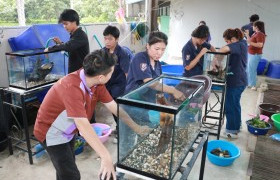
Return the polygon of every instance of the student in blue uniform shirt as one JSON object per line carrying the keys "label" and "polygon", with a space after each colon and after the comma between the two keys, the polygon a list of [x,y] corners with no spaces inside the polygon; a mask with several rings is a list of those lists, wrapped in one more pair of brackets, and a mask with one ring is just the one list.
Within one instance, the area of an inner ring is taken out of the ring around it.
{"label": "student in blue uniform shirt", "polygon": [[183,76],[188,77],[194,76],[197,75],[202,75],[203,73],[203,60],[204,54],[210,50],[211,51],[215,51],[215,48],[206,42],[209,36],[209,30],[207,26],[205,25],[200,25],[192,32],[191,36],[192,36],[190,40],[185,44],[182,50],[182,55],[184,71]]}
{"label": "student in blue uniform shirt", "polygon": [[[145,83],[151,80],[160,76],[162,72],[161,64],[160,64],[159,60],[162,56],[166,48],[167,44],[167,37],[164,33],[160,32],[151,32],[149,36],[148,42],[146,47],[146,51],[137,53],[133,58],[130,65],[127,78],[126,93],[136,89]],[[121,138],[125,143],[119,142],[123,145],[119,147],[120,158],[126,155],[126,152],[130,151],[133,147],[135,142],[136,136],[129,127],[124,124],[120,127],[120,131],[119,131]],[[132,107],[134,108],[124,108],[134,121],[138,122],[140,124],[149,126],[153,128],[153,124],[149,120],[149,115],[140,108]],[[155,95],[157,89],[161,90],[162,84],[158,84],[161,86],[154,86],[144,93],[146,95],[139,97],[143,100],[150,102],[156,102]],[[171,86],[163,85],[163,91],[174,96],[177,99],[181,100],[185,100],[184,94]]]}
{"label": "student in blue uniform shirt", "polygon": [[228,29],[224,32],[223,36],[225,41],[228,44],[217,51],[225,53],[230,52],[229,61],[229,65],[228,70],[229,74],[227,77],[226,98],[225,99],[225,112],[227,121],[225,134],[227,138],[237,138],[240,131],[241,121],[241,108],[240,103],[241,95],[247,85],[247,76],[246,72],[248,51],[247,48],[247,44],[245,40],[243,40],[243,34],[240,29],[236,28],[237,29]]}
{"label": "student in blue uniform shirt", "polygon": [[[109,92],[115,101],[117,97],[124,95],[126,84],[126,78],[128,71],[129,68],[131,55],[126,48],[121,47],[118,43],[120,32],[118,28],[114,26],[110,26],[107,26],[103,32],[104,37],[105,45],[104,49],[112,54],[116,54],[117,58],[117,62],[115,66],[114,71],[110,80],[106,83],[106,87]],[[116,123],[117,123],[117,118],[114,114],[113,116]]]}
{"label": "student in blue uniform shirt", "polygon": [[[161,64],[159,61],[165,51],[167,44],[167,37],[164,33],[160,32],[151,32],[149,36],[148,42],[146,47],[146,51],[137,53],[133,58],[131,63],[130,66],[127,79],[126,92],[127,93],[139,87],[143,84],[155,78],[160,76],[162,73],[162,69]],[[165,93],[171,94],[177,99],[179,99],[184,100],[184,96],[183,93],[175,89],[174,87],[170,86],[164,85],[163,89]],[[154,87],[155,90],[158,87]]]}

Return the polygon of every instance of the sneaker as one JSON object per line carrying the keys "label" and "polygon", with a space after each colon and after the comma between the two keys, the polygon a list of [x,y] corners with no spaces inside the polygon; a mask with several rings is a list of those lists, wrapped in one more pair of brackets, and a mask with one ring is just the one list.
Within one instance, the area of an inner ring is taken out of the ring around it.
{"label": "sneaker", "polygon": [[251,90],[257,90],[257,89],[254,85],[253,87],[252,85]]}
{"label": "sneaker", "polygon": [[118,143],[118,140],[116,136],[113,140],[113,143],[116,144]]}
{"label": "sneaker", "polygon": [[223,134],[225,138],[233,139],[237,139],[238,138],[238,134],[236,133],[228,133],[224,132]]}

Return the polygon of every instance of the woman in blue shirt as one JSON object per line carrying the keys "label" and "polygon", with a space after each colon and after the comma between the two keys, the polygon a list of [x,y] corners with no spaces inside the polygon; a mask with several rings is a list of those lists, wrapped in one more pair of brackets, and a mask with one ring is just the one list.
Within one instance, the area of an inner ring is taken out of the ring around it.
{"label": "woman in blue shirt", "polygon": [[[146,51],[137,53],[133,58],[130,65],[127,78],[127,83],[125,92],[127,93],[139,87],[143,84],[155,78],[160,76],[162,73],[162,68],[160,63],[159,60],[161,58],[165,51],[167,44],[168,37],[163,33],[161,32],[151,32],[149,36],[148,42],[146,47]],[[175,98],[180,100],[184,100],[185,97],[184,97],[183,93],[177,90],[172,86],[163,85],[163,89],[163,91],[169,94],[172,94]],[[151,87],[156,90],[162,90],[155,87]],[[162,86],[158,86],[161,88]]]}
{"label": "woman in blue shirt", "polygon": [[243,40],[243,34],[240,29],[236,28],[237,29],[228,29],[224,32],[223,36],[225,41],[227,45],[218,50],[224,53],[230,52],[228,72],[227,81],[226,95],[225,102],[225,112],[227,120],[225,134],[227,138],[238,138],[238,133],[240,132],[241,120],[241,108],[240,103],[241,95],[247,85],[247,76],[246,72],[247,60],[247,44],[245,40]]}
{"label": "woman in blue shirt", "polygon": [[182,50],[182,55],[184,71],[184,75],[185,77],[189,77],[197,75],[202,75],[203,73],[203,58],[205,53],[210,50],[211,51],[215,51],[215,48],[206,42],[209,36],[209,30],[207,26],[205,25],[200,25],[192,32],[191,36],[192,36],[190,40],[185,44]]}
{"label": "woman in blue shirt", "polygon": [[[146,51],[137,53],[133,58],[130,65],[127,78],[127,83],[125,93],[129,93],[131,91],[136,89],[145,83],[151,80],[160,76],[162,72],[161,64],[160,64],[159,60],[162,56],[166,48],[167,44],[167,37],[164,33],[160,32],[151,32],[149,36],[148,42],[146,47]],[[155,102],[155,99],[157,91],[163,91],[169,94],[171,94],[177,99],[181,100],[185,100],[185,97],[183,93],[177,90],[172,86],[163,85],[158,82],[159,87],[157,84],[153,85],[146,91],[144,95],[139,98],[148,102]],[[135,144],[136,135],[129,127],[122,123],[119,127],[119,133],[121,137],[122,142],[120,142],[121,146],[119,148],[120,157],[125,156],[128,151],[132,149]],[[123,107],[126,111],[134,121],[139,123],[142,125],[146,125],[152,127],[156,126],[149,119],[148,111],[143,111],[143,108],[132,107],[134,108],[128,107],[129,108]]]}

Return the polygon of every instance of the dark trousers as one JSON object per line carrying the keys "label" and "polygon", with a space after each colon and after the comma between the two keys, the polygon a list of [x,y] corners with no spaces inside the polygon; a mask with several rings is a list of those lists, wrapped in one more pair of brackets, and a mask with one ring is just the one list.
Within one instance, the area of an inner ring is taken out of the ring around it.
{"label": "dark trousers", "polygon": [[226,126],[226,131],[229,133],[237,133],[240,131],[241,119],[241,107],[240,103],[241,95],[245,88],[245,86],[239,86],[241,87],[237,87],[231,88],[232,87],[227,87],[226,93],[225,104],[225,112],[227,121]]}
{"label": "dark trousers", "polygon": [[46,142],[40,144],[42,144],[42,145],[48,153],[53,164],[56,170],[56,174],[57,180],[80,180],[80,173],[77,167],[75,161],[74,146],[75,140],[75,136],[70,142],[63,144],[52,146],[46,146]]}

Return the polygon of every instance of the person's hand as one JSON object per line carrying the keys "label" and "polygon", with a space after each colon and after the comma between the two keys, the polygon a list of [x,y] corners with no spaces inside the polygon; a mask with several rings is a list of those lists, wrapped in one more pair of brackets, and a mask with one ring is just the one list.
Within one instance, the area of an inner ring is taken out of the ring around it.
{"label": "person's hand", "polygon": [[219,61],[217,56],[214,56],[213,60],[211,62],[212,69],[215,71],[218,71],[220,67],[221,66],[220,61]]}
{"label": "person's hand", "polygon": [[112,160],[110,156],[106,156],[106,157],[101,158],[101,166],[98,177],[99,176],[101,180],[110,180],[111,176],[113,179],[114,180],[116,180],[116,175],[113,164]]}
{"label": "person's hand", "polygon": [[62,42],[58,37],[54,37],[53,40],[56,44],[62,44]]}
{"label": "person's hand", "polygon": [[140,126],[134,131],[141,136],[144,136],[150,133],[151,132],[151,128],[150,128],[147,126]]}
{"label": "person's hand", "polygon": [[245,36],[247,40],[247,42],[250,40],[249,31],[248,29],[244,31]]}
{"label": "person's hand", "polygon": [[175,99],[182,101],[184,101],[186,98],[184,94],[180,91],[174,88],[174,92],[172,93]]}
{"label": "person's hand", "polygon": [[48,52],[49,51],[47,47],[46,49],[45,47],[44,52]]}
{"label": "person's hand", "polygon": [[203,55],[209,51],[205,46],[200,52],[201,54],[202,52],[202,56]]}

